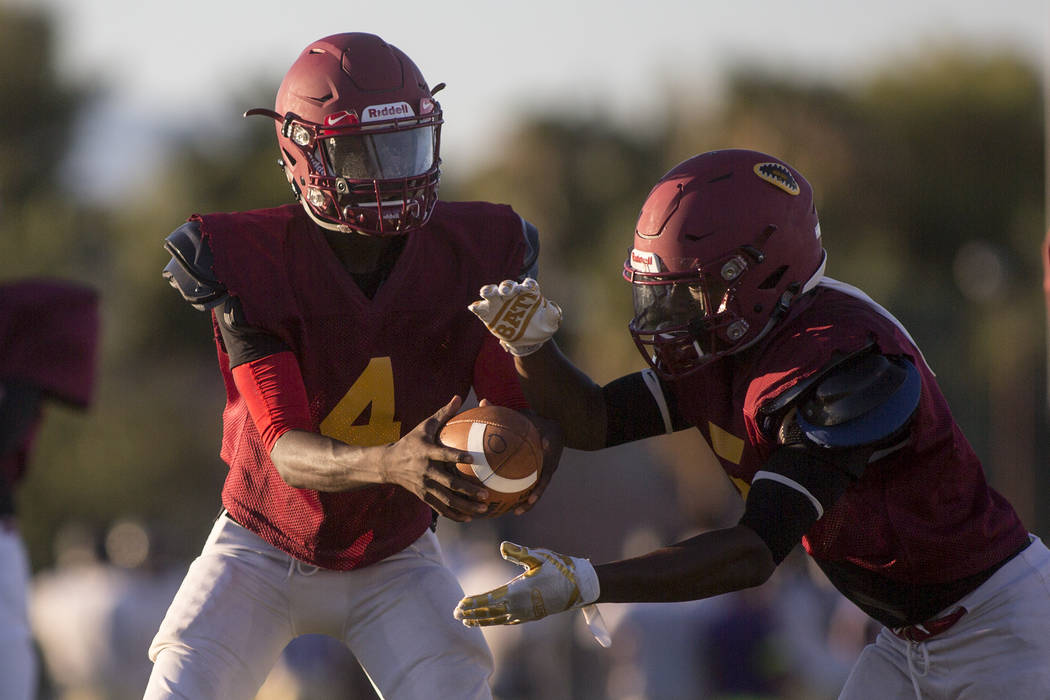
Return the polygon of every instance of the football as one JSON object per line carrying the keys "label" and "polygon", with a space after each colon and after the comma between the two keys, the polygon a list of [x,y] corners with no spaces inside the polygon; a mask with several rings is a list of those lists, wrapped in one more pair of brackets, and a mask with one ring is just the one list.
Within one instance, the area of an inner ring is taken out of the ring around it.
{"label": "football", "polygon": [[444,445],[468,451],[473,455],[473,464],[456,464],[460,472],[485,486],[489,492],[489,510],[481,517],[493,517],[504,514],[523,502],[538,481],[542,460],[541,437],[535,425],[522,413],[502,406],[488,405],[465,410],[448,420],[439,434],[439,441]]}

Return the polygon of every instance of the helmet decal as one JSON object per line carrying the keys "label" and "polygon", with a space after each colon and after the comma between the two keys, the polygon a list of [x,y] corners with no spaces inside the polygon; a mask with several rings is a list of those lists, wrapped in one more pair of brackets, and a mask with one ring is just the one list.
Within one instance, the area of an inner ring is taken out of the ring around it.
{"label": "helmet decal", "polygon": [[631,268],[642,272],[655,273],[659,272],[663,269],[659,256],[652,252],[642,251],[632,248],[630,255],[630,264]]}
{"label": "helmet decal", "polygon": [[407,102],[402,101],[393,103],[374,105],[365,107],[361,121],[365,123],[380,120],[388,120],[403,117],[414,117],[415,114],[411,106]]}
{"label": "helmet decal", "polygon": [[796,196],[800,194],[800,187],[791,173],[785,166],[779,163],[771,162],[758,163],[754,167],[754,172],[762,179],[776,186],[791,195]]}
{"label": "helmet decal", "polygon": [[346,126],[350,126],[359,123],[358,115],[352,110],[342,110],[335,113],[329,114],[324,117],[323,123],[325,127]]}

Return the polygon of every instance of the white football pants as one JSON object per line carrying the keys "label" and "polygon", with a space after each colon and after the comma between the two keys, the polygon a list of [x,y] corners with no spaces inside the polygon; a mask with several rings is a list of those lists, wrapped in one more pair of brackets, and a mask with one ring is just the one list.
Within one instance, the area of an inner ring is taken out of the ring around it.
{"label": "white football pants", "polygon": [[24,545],[17,531],[0,527],[0,700],[31,700],[36,694],[37,664],[27,614],[27,591],[29,579],[28,563]]}
{"label": "white football pants", "polygon": [[253,698],[286,645],[296,636],[309,633],[326,634],[344,641],[361,664],[381,697],[397,700],[423,698],[491,698],[488,680],[493,670],[493,659],[479,629],[464,627],[451,613],[464,592],[451,571],[444,565],[437,537],[429,530],[407,549],[370,566],[347,572],[315,568],[291,557],[223,515],[217,520],[200,556],[193,562],[148,651],[154,666],[143,700],[166,698],[233,700]]}
{"label": "white football pants", "polygon": [[910,700],[914,698],[952,698],[956,700],[1044,700],[1050,696],[1050,550],[1036,537],[1032,544],[1005,565],[983,584],[952,606],[962,605],[969,611],[953,626],[943,633],[920,643],[905,641],[883,628],[874,643],[863,650],[840,695],[840,700]]}

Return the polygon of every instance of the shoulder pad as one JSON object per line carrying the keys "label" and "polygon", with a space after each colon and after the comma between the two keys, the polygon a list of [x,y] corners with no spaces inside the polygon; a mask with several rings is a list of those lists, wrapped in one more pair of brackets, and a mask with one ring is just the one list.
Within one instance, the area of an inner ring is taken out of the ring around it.
{"label": "shoulder pad", "polygon": [[899,437],[917,408],[921,392],[921,377],[915,366],[905,358],[887,356],[874,352],[861,355],[838,365],[823,376],[800,401],[796,419],[800,430],[809,440],[823,447],[844,448],[885,444],[887,440]]}
{"label": "shoulder pad", "polygon": [[225,298],[227,291],[224,285],[215,278],[212,270],[213,255],[202,235],[199,222],[190,220],[178,228],[165,239],[164,246],[172,258],[163,270],[162,276],[192,305],[199,310],[207,310],[217,305]]}
{"label": "shoulder pad", "polygon": [[765,416],[775,416],[791,405],[808,390],[819,382],[838,367],[861,355],[868,353],[874,348],[874,342],[870,342],[861,348],[853,352],[846,354],[835,353],[828,365],[784,391],[775,398],[763,404],[760,409],[761,413]]}
{"label": "shoulder pad", "polygon": [[522,217],[523,233],[526,246],[525,258],[522,267],[521,278],[530,277],[538,280],[539,233],[536,227]]}

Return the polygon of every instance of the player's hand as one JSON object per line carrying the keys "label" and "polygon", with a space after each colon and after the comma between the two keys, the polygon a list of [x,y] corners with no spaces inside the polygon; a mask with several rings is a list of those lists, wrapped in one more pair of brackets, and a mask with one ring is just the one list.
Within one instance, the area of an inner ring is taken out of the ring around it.
{"label": "player's hand", "polygon": [[536,351],[555,334],[562,318],[562,312],[559,306],[542,295],[538,283],[533,278],[526,278],[522,283],[507,279],[498,285],[492,284],[482,287],[479,292],[482,298],[470,304],[467,308],[480,318],[490,332],[498,338],[502,347],[516,356],[526,356]]}
{"label": "player's hand", "polygon": [[524,567],[525,572],[504,585],[485,593],[463,598],[454,611],[454,616],[469,627],[478,626],[511,625],[542,618],[552,614],[582,607],[595,601],[599,594],[599,584],[594,568],[587,559],[572,557],[541,548],[527,548],[505,541],[499,547],[503,558]]}
{"label": "player's hand", "polygon": [[457,413],[462,403],[461,397],[455,396],[452,400],[397,441],[387,446],[384,451],[381,467],[384,482],[397,484],[415,495],[444,517],[463,522],[486,512],[488,506],[484,500],[487,496],[487,489],[463,477],[454,466],[454,462],[471,463],[473,459],[469,452],[444,446],[438,441],[437,436],[446,422]]}

